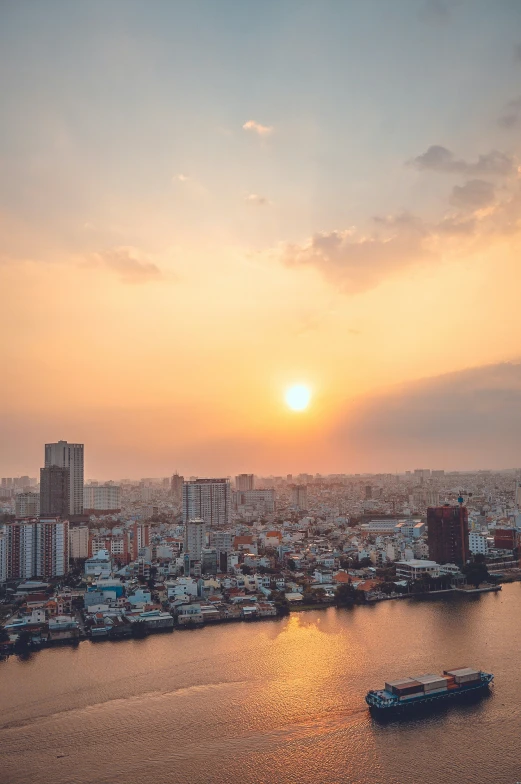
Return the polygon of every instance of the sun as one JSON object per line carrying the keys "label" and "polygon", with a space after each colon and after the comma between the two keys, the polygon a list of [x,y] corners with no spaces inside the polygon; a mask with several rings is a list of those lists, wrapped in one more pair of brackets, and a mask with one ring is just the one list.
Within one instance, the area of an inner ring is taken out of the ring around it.
{"label": "sun", "polygon": [[296,384],[287,389],[285,396],[285,400],[288,407],[294,411],[303,411],[308,407],[311,399],[311,391],[305,384]]}

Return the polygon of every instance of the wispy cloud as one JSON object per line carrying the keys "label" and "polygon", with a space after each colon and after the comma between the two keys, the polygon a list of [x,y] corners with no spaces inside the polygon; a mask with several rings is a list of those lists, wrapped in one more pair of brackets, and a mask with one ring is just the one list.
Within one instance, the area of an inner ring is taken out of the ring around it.
{"label": "wispy cloud", "polygon": [[92,254],[82,266],[104,268],[118,274],[122,282],[136,284],[160,279],[162,275],[160,268],[138,249],[130,246],[121,246]]}
{"label": "wispy cloud", "polygon": [[513,128],[521,124],[521,96],[507,103],[501,115],[498,120],[499,125],[507,129]]}
{"label": "wispy cloud", "polygon": [[265,197],[258,194],[253,193],[249,193],[245,195],[244,200],[247,204],[254,206],[270,206],[271,202]]}
{"label": "wispy cloud", "polygon": [[433,145],[425,152],[407,163],[418,169],[451,174],[462,174],[468,176],[474,176],[485,175],[508,176],[516,171],[515,161],[511,156],[498,150],[494,150],[486,154],[479,155],[478,160],[474,162],[468,162],[463,159],[457,159],[450,150],[440,145]]}
{"label": "wispy cloud", "polygon": [[274,129],[273,126],[266,126],[253,120],[249,120],[243,124],[242,128],[247,131],[251,131],[261,136],[266,136],[272,133]]}
{"label": "wispy cloud", "polygon": [[172,176],[172,183],[182,188],[185,193],[189,193],[193,196],[204,196],[208,194],[208,190],[198,179],[191,175],[182,172]]}

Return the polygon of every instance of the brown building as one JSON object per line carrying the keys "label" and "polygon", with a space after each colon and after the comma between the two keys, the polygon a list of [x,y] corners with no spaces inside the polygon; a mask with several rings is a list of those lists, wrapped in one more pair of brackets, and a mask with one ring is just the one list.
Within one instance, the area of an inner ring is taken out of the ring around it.
{"label": "brown building", "polygon": [[516,529],[501,529],[497,528],[494,533],[494,547],[498,549],[513,550],[518,546],[518,533]]}
{"label": "brown building", "polygon": [[40,469],[40,515],[45,516],[57,516],[69,518],[70,496],[70,469],[53,465]]}
{"label": "brown building", "polygon": [[428,507],[427,512],[429,559],[441,564],[452,563],[459,565],[465,564],[469,557],[468,510],[463,506],[452,506],[446,505],[439,507]]}

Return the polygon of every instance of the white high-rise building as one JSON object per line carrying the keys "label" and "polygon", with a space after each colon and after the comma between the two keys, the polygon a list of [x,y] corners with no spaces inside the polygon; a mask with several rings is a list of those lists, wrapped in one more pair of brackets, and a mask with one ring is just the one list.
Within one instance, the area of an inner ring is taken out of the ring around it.
{"label": "white high-rise building", "polygon": [[202,519],[209,527],[231,525],[231,488],[229,479],[197,479],[183,482],[183,520],[184,524],[191,520]]}
{"label": "white high-rise building", "polygon": [[83,511],[84,465],[84,444],[74,444],[64,441],[60,441],[56,443],[50,443],[45,445],[45,468],[56,466],[69,469],[69,492],[70,498],[69,515],[81,515]]}
{"label": "white high-rise building", "polygon": [[469,548],[470,552],[474,554],[478,554],[487,555],[489,550],[488,546],[487,535],[484,533],[472,531],[469,534]]}
{"label": "white high-rise building", "polygon": [[207,547],[206,543],[207,525],[203,519],[193,519],[187,521],[185,525],[184,552],[190,556],[190,560],[196,561],[201,559],[202,550]]}

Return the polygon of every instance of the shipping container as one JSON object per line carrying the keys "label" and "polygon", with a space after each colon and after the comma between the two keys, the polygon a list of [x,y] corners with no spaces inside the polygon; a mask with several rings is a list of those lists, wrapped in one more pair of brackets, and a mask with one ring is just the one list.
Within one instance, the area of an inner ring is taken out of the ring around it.
{"label": "shipping container", "polygon": [[471,674],[459,676],[455,676],[455,680],[457,684],[464,684],[476,682],[480,681],[480,677],[479,672],[475,674]]}

